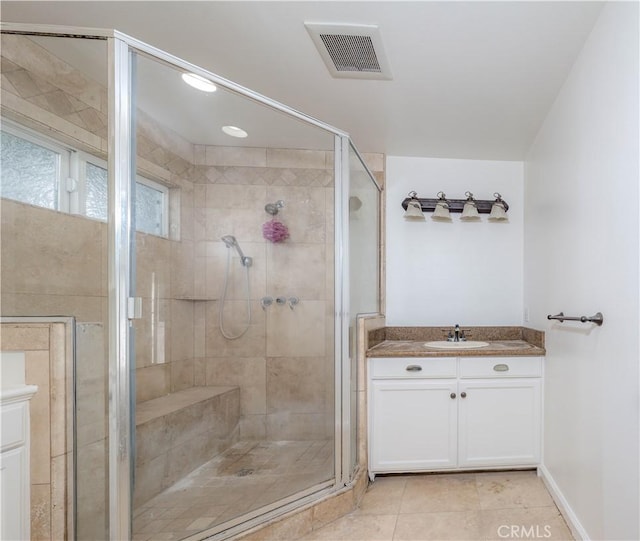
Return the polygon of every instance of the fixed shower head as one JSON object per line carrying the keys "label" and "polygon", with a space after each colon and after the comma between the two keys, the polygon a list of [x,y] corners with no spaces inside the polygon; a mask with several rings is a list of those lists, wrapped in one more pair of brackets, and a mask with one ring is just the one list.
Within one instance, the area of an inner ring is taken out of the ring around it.
{"label": "fixed shower head", "polygon": [[252,264],[252,258],[244,255],[241,249],[237,240],[234,236],[230,235],[226,235],[221,237],[221,239],[225,244],[227,248],[235,248],[240,258],[242,265],[249,268]]}
{"label": "fixed shower head", "polygon": [[283,200],[279,200],[274,203],[269,203],[265,205],[265,211],[273,216],[277,215],[280,209],[285,207],[285,205]]}

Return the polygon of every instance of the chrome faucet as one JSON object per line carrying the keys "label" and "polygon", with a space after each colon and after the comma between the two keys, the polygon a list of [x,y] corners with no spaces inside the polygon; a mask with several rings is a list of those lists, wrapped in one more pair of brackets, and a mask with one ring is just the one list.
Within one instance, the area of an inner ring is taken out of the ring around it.
{"label": "chrome faucet", "polygon": [[464,330],[461,330],[459,324],[456,324],[453,331],[449,331],[447,338],[447,340],[451,342],[455,342],[466,341],[466,338]]}

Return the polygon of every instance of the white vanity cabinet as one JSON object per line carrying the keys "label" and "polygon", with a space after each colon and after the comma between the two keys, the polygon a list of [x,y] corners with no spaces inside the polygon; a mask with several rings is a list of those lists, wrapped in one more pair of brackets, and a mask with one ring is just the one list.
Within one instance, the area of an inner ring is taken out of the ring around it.
{"label": "white vanity cabinet", "polygon": [[7,540],[30,539],[30,492],[29,469],[29,401],[38,388],[33,385],[24,385],[17,388],[5,389],[0,390],[0,427],[1,431],[0,450],[0,491],[2,504],[0,514],[0,539]]}
{"label": "white vanity cabinet", "polygon": [[541,435],[541,391],[542,357],[440,357],[436,358],[370,358],[369,363],[369,468],[371,477],[378,473],[516,466],[536,466],[540,459]]}

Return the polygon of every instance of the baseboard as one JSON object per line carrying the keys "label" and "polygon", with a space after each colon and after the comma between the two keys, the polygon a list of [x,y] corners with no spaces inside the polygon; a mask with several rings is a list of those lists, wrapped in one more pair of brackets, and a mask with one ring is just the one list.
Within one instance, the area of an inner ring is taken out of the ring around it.
{"label": "baseboard", "polygon": [[565,520],[575,539],[581,541],[589,541],[589,537],[586,531],[578,519],[575,513],[567,501],[550,473],[543,464],[538,467],[538,472],[560,512]]}

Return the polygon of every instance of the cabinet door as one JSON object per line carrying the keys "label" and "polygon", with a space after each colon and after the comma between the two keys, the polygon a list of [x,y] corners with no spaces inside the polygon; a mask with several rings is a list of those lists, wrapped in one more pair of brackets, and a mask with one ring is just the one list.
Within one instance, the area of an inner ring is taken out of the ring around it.
{"label": "cabinet door", "polygon": [[455,380],[371,380],[369,432],[370,438],[370,470],[375,473],[401,471],[415,471],[445,468],[454,468],[456,464],[456,451],[457,393]]}
{"label": "cabinet door", "polygon": [[539,463],[541,438],[541,393],[540,380],[536,378],[522,379],[482,380],[462,380],[459,385],[459,467],[521,465],[535,465]]}
{"label": "cabinet door", "polygon": [[7,540],[29,539],[29,507],[28,494],[26,485],[28,461],[27,450],[23,445],[14,449],[2,452],[0,456],[0,486],[2,506],[1,505],[0,539]]}

